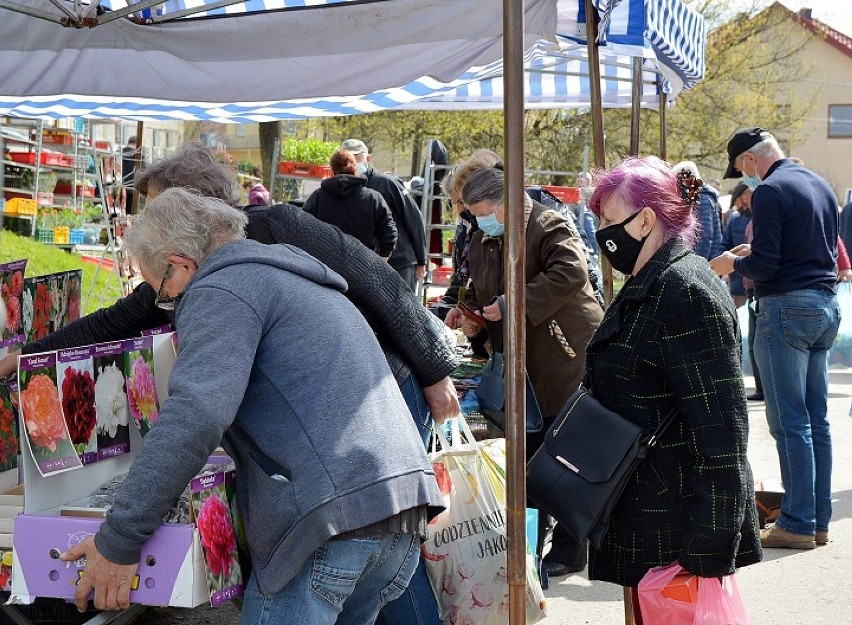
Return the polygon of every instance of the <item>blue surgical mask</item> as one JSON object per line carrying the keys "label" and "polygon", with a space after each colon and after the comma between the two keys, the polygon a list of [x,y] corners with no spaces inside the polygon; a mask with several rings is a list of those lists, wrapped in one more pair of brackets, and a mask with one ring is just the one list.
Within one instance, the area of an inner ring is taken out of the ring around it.
{"label": "blue surgical mask", "polygon": [[748,176],[743,171],[742,177],[742,181],[746,186],[752,190],[756,189],[760,185],[761,181],[760,176]]}
{"label": "blue surgical mask", "polygon": [[359,161],[357,164],[357,170],[359,174],[366,174],[368,168],[368,164],[364,161]]}
{"label": "blue surgical mask", "polygon": [[504,224],[498,222],[495,212],[490,214],[476,217],[478,227],[487,235],[493,237],[503,236],[505,229]]}

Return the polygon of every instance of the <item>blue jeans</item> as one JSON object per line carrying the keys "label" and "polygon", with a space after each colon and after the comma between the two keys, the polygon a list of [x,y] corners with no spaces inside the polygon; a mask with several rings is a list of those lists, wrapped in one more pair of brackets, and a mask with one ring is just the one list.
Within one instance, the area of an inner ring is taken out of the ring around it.
{"label": "blue jeans", "polygon": [[835,294],[823,290],[805,289],[780,295],[764,296],[759,299],[756,323],[755,353],[762,378],[769,429],[776,443],[785,492],[777,525],[787,531],[802,535],[813,535],[816,530],[827,530],[831,515],[831,481],[832,459],[831,439],[827,411],[828,389],[828,352],[838,332],[840,313]]}
{"label": "blue jeans", "polygon": [[[425,569],[425,565],[422,559],[402,596],[386,605],[382,610],[377,620],[377,625],[441,625],[437,603]],[[431,437],[433,424],[424,395],[418,382],[412,373],[403,383],[400,388],[425,445],[429,443]]]}
{"label": "blue jeans", "polygon": [[400,596],[407,585],[419,561],[420,541],[415,535],[405,534],[362,538],[330,540],[317,549],[294,578],[280,591],[273,595],[263,595],[259,590],[255,574],[251,575],[246,588],[240,623],[245,625],[370,625],[374,622],[382,605]]}

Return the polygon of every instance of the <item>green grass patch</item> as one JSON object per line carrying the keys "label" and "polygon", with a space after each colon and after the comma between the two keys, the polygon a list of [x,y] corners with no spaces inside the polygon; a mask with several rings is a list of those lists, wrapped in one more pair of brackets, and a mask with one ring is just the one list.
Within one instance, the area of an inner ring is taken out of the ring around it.
{"label": "green grass patch", "polygon": [[[25,277],[30,277],[77,269],[82,269],[82,296],[85,306],[83,311],[85,315],[100,308],[100,300],[103,299],[103,305],[110,305],[121,296],[117,275],[103,266],[98,273],[96,265],[83,261],[79,255],[67,252],[51,245],[40,243],[32,238],[17,235],[8,231],[0,230],[0,263],[26,258],[28,260]],[[96,285],[87,304],[86,297],[93,280]]]}

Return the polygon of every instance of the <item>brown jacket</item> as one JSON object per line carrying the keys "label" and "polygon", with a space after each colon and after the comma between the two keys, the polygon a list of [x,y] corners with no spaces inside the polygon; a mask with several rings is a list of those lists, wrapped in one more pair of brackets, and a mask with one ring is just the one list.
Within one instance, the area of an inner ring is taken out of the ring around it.
{"label": "brown jacket", "polygon": [[[526,233],[526,320],[527,350],[526,365],[544,418],[554,417],[572,392],[579,386],[583,379],[586,346],[603,317],[603,312],[596,299],[588,278],[588,269],[578,233],[573,225],[557,212],[535,201],[528,218]],[[505,294],[504,283],[502,238],[487,237],[479,230],[472,237],[468,256],[472,283],[467,293],[466,302],[470,307],[480,310],[496,296]],[[491,323],[491,332],[502,333],[502,324]],[[502,349],[502,336],[497,336],[498,349]],[[511,346],[506,357],[511,358]]]}

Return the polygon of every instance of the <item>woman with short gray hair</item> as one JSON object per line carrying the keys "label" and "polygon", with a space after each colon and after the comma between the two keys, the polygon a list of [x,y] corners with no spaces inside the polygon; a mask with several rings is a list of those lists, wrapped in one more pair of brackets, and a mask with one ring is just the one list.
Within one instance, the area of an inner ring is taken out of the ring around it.
{"label": "woman with short gray hair", "polygon": [[[601,320],[603,312],[590,282],[585,252],[576,228],[560,214],[525,195],[523,217],[526,224],[526,248],[525,285],[527,350],[526,365],[544,420],[543,431],[527,434],[527,450],[530,457],[543,442],[543,434],[574,390],[578,388],[583,378],[586,346]],[[467,208],[476,218],[480,230],[472,235],[468,257],[471,280],[464,303],[487,321],[495,350],[504,351],[501,303],[505,292],[503,254],[505,212],[504,171],[493,167],[478,170],[470,174],[462,189],[462,199]],[[557,576],[582,570],[586,563],[586,543],[578,544],[557,524],[551,549],[544,561],[549,575]],[[448,313],[446,323],[452,327],[459,327],[474,341],[486,332],[476,322],[466,317],[457,309]],[[542,550],[545,531],[540,524],[538,552]]]}

